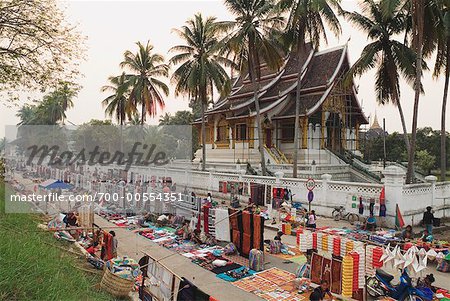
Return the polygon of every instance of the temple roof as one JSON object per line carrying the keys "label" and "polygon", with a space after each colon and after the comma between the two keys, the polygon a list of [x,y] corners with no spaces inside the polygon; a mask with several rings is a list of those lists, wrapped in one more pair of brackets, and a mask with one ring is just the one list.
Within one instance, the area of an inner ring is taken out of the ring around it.
{"label": "temple roof", "polygon": [[[264,64],[260,65],[261,77],[259,84],[260,88],[259,92],[260,108],[261,114],[276,108],[278,112],[271,118],[280,119],[294,117],[295,113],[295,94],[298,81],[298,70],[301,74],[301,103],[302,111],[301,115],[314,113],[325,100],[330,93],[339,75],[349,68],[347,49],[346,45],[322,51],[315,51],[309,42],[305,52],[298,63],[299,56],[294,52],[285,58],[285,62],[280,70],[271,70]],[[212,108],[205,112],[206,116],[220,113],[229,113],[227,119],[255,116],[256,112],[253,95],[254,88],[247,75],[233,79],[233,87],[230,95],[216,102]],[[352,86],[352,110],[361,119],[361,123],[368,123],[357,100],[355,88]]]}

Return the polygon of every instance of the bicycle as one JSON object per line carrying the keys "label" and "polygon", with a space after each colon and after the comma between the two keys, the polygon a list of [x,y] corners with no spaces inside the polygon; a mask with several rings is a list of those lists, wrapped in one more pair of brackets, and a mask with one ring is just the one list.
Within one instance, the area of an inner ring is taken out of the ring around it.
{"label": "bicycle", "polygon": [[346,209],[342,206],[338,206],[340,207],[335,207],[332,213],[332,215],[335,221],[343,220],[347,220],[351,225],[355,224],[353,223],[360,220],[359,215],[350,212],[346,212]]}

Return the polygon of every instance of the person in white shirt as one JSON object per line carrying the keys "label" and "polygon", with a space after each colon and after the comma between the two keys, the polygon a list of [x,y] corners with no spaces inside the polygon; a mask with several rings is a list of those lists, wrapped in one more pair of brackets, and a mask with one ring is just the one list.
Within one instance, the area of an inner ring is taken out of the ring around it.
{"label": "person in white shirt", "polygon": [[309,215],[308,218],[307,228],[311,228],[315,229],[316,227],[316,219],[317,221],[316,215],[314,210],[312,210]]}

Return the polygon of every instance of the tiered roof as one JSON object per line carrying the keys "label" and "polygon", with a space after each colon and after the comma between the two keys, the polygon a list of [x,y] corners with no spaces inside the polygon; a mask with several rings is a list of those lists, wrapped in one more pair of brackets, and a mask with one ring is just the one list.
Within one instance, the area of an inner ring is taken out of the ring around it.
{"label": "tiered roof", "polygon": [[[326,99],[339,79],[349,68],[347,45],[318,52],[313,49],[312,45],[308,42],[305,53],[300,58],[300,64],[298,53],[292,53],[286,57],[283,67],[279,70],[271,70],[264,64],[260,65],[261,78],[259,82],[260,92],[259,90],[260,110],[261,114],[276,109],[273,119],[295,118],[295,96],[297,84],[298,72],[302,73],[301,88],[301,99],[302,115],[309,115],[314,113]],[[206,112],[206,116],[221,113],[227,113],[227,119],[233,119],[253,116],[256,114],[253,93],[254,88],[248,76],[235,78],[231,93],[225,98],[218,101],[211,109]],[[352,113],[363,123],[368,123],[357,100],[355,88],[351,87],[351,101]]]}

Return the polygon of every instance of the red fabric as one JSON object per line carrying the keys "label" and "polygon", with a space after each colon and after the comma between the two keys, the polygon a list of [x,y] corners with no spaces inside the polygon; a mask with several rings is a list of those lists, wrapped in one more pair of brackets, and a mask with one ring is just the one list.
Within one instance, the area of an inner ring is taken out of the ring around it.
{"label": "red fabric", "polygon": [[383,253],[383,249],[381,247],[377,247],[373,249],[372,262],[373,267],[376,268],[382,268],[383,266],[383,262],[381,261],[380,260]]}
{"label": "red fabric", "polygon": [[383,185],[381,192],[380,193],[379,201],[380,199],[380,205],[385,205],[385,189]]}
{"label": "red fabric", "polygon": [[240,237],[241,233],[237,230],[234,230],[233,228],[232,233],[232,240],[233,244],[238,248],[236,249],[240,249],[241,248]]}
{"label": "red fabric", "polygon": [[209,234],[209,207],[207,206],[203,206],[203,210],[204,224],[204,232],[207,234]]}
{"label": "red fabric", "polygon": [[353,260],[353,275],[352,290],[353,292],[358,290],[359,284],[359,254],[356,252],[351,252],[350,255],[352,256]]}
{"label": "red fabric", "polygon": [[96,250],[94,246],[91,246],[86,249],[86,250],[89,254],[94,255],[96,251]]}
{"label": "red fabric", "polygon": [[238,230],[239,228],[237,216],[237,210],[233,209],[229,209],[229,214],[230,228],[234,230]]}
{"label": "red fabric", "polygon": [[251,224],[251,215],[249,212],[245,211],[242,212],[242,217],[243,231],[246,235],[247,234],[251,235],[252,231]]}
{"label": "red fabric", "polygon": [[333,255],[338,256],[340,256],[341,250],[341,238],[338,236],[334,236],[333,239]]}
{"label": "red fabric", "polygon": [[342,261],[341,261],[334,258],[332,259],[331,270],[331,288],[330,288],[333,293],[337,294],[341,294],[342,266]]}
{"label": "red fabric", "polygon": [[260,250],[263,250],[263,248],[261,249],[263,239],[263,235],[262,231],[263,223],[262,218],[264,218],[260,216],[255,214],[253,217],[253,222],[254,226],[253,231],[253,248]]}
{"label": "red fabric", "polygon": [[251,234],[249,234],[243,233],[242,253],[246,256],[249,255],[252,245],[251,247]]}
{"label": "red fabric", "polygon": [[313,242],[313,246],[312,248],[316,250],[317,250],[317,233],[315,232],[313,233],[312,234]]}
{"label": "red fabric", "polygon": [[113,237],[109,232],[103,231],[103,242],[105,250],[105,256],[104,260],[106,261],[112,259],[113,257]]}
{"label": "red fabric", "polygon": [[323,257],[317,254],[318,253],[313,253],[311,263],[311,280],[313,283],[320,284],[322,271],[322,265]]}

